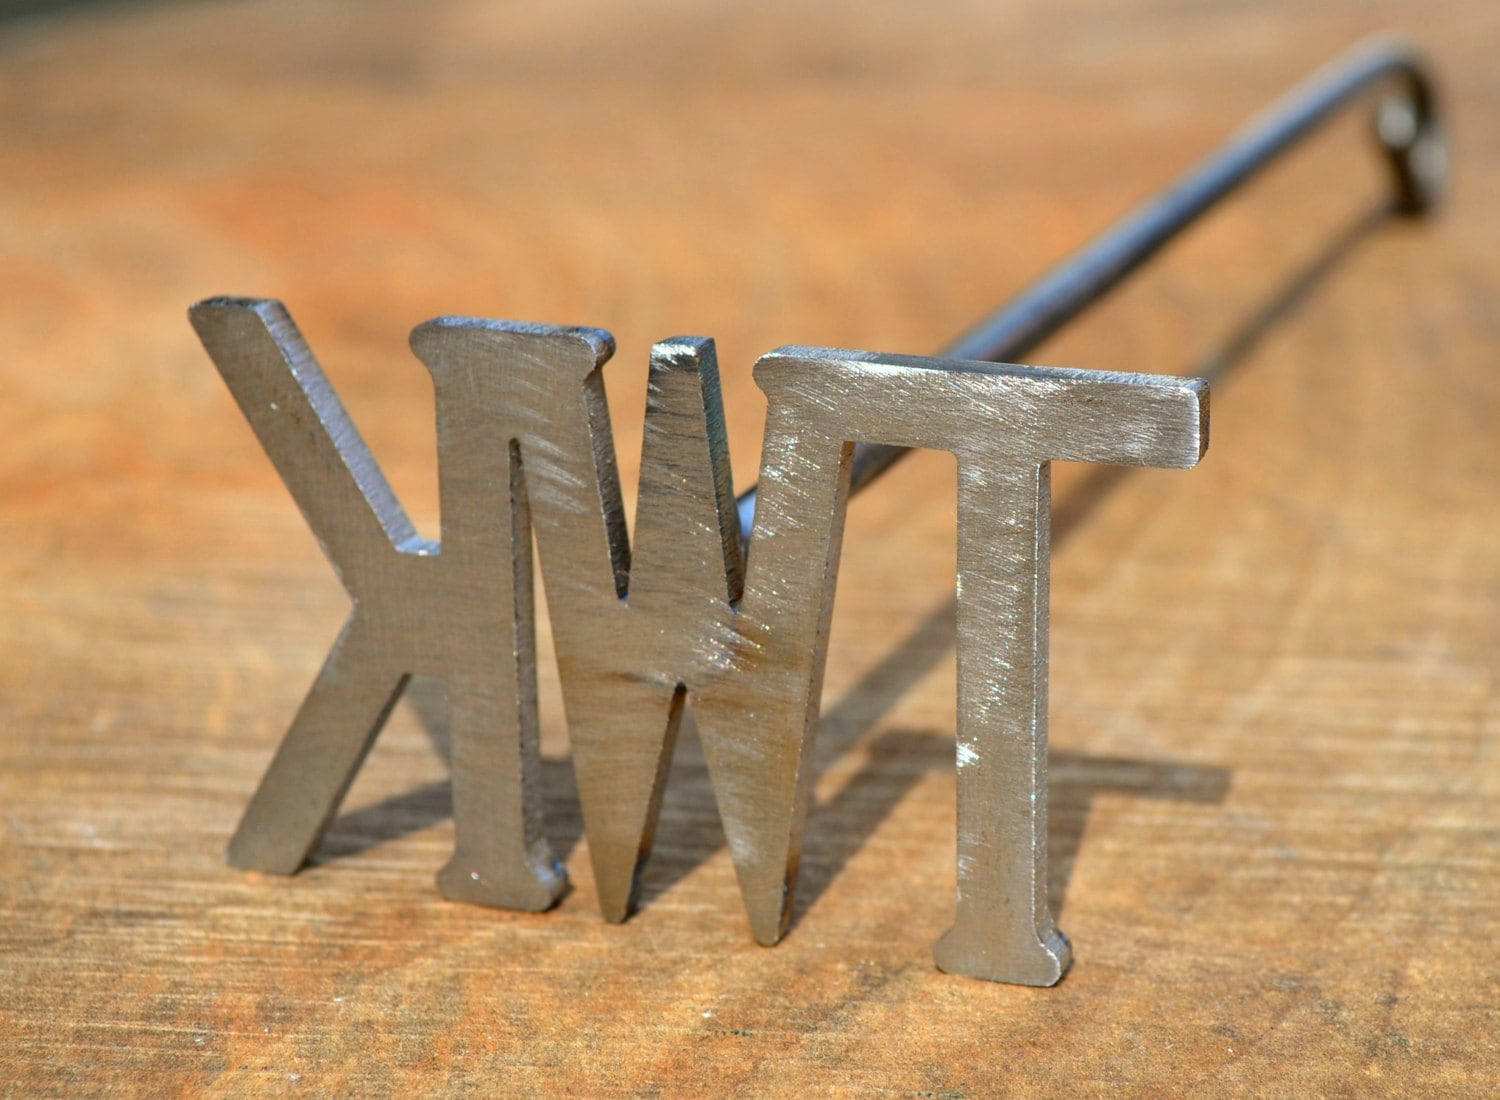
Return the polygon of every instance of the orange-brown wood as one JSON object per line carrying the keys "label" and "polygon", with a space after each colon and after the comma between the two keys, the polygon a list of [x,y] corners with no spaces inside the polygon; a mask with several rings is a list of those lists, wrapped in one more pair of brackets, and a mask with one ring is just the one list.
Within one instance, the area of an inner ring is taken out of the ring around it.
{"label": "orange-brown wood", "polygon": [[[273,1],[86,7],[0,26],[0,1050],[0,1081],[18,1093],[195,1092],[706,1094],[1483,1093],[1500,1072],[1500,214],[1500,91],[1493,60],[1500,10],[1491,0],[1274,5],[1113,3],[491,5],[470,1],[357,5]],[[431,882],[452,842],[441,694],[420,683],[379,742],[314,865],[292,879],[246,876],[224,864],[225,842],[347,609],[342,591],[185,322],[186,305],[214,292],[284,298],[424,531],[437,532],[431,391],[406,333],[443,312],[598,325],[619,339],[609,381],[626,485],[633,485],[649,343],[683,331],[717,337],[739,483],[752,478],[764,407],[748,373],[756,355],[787,342],[926,353],[1190,164],[1281,90],[1370,29],[1414,34],[1445,77],[1458,169],[1451,203],[1432,224],[1369,223],[1384,180],[1354,118],[1277,169],[1037,358],[1060,366],[1188,373],[1226,352],[1209,455],[1194,472],[1057,470],[1052,599],[1052,896],[1078,961],[1055,990],[1011,988],[940,975],[929,951],[953,913],[953,462],[918,455],[852,505],[828,671],[817,792],[793,933],[774,950],[751,942],[696,743],[680,746],[640,915],[611,927],[597,915],[547,638],[542,639],[549,823],[576,885],[554,913],[518,915],[444,903]]]}

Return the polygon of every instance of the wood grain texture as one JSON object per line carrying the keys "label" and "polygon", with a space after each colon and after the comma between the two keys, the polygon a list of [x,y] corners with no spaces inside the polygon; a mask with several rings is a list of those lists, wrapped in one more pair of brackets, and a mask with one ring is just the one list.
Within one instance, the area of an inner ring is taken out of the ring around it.
{"label": "wood grain texture", "polygon": [[[112,6],[5,25],[0,44],[0,1082],[14,1094],[477,1091],[488,1094],[1482,1094],[1500,1077],[1500,321],[1500,85],[1493,59],[1500,9],[1489,0],[1174,5],[1166,0],[856,5],[325,3]],[[621,349],[607,373],[625,484],[633,487],[650,342],[684,331],[717,338],[735,470],[754,471],[764,407],[748,373],[757,355],[785,342],[926,353],[1193,161],[1280,90],[1369,30],[1417,35],[1445,76],[1458,168],[1452,203],[1434,224],[1371,223],[1382,176],[1353,118],[1259,183],[1039,357],[1058,366],[1187,373],[1219,358],[1213,449],[1194,472],[1056,470],[1052,591],[1051,894],[1078,961],[1051,991],[989,985],[938,974],[929,947],[954,914],[953,460],[919,455],[852,504],[828,668],[818,777],[794,929],[774,950],[751,941],[696,742],[679,746],[640,914],[618,927],[597,915],[545,627],[542,677],[549,829],[576,886],[552,914],[501,913],[443,902],[431,881],[452,847],[443,700],[422,682],[378,743],[313,866],[291,879],[251,877],[225,866],[225,842],[347,610],[346,598],[185,322],[186,305],[212,293],[273,294],[287,301],[424,534],[438,529],[431,386],[405,344],[411,327],[446,312],[608,327]]]}

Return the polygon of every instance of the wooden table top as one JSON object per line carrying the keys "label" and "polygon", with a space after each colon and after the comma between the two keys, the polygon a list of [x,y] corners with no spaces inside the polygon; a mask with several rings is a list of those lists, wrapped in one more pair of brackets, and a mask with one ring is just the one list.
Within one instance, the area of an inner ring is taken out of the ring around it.
{"label": "wooden table top", "polygon": [[[4,24],[0,52],[0,1092],[646,1094],[1478,1094],[1500,1083],[1500,121],[1500,6],[1481,0],[1188,5],[1161,0],[849,5],[385,3],[261,2],[90,6]],[[796,924],[776,949],[751,942],[697,744],[679,747],[640,914],[616,927],[597,915],[549,645],[541,644],[549,830],[575,886],[551,914],[497,912],[443,902],[431,880],[452,847],[441,687],[418,682],[377,744],[312,866],[290,879],[241,874],[224,863],[225,842],[348,608],[343,592],[184,319],[191,301],[222,292],[285,300],[424,532],[437,524],[431,382],[405,346],[410,328],[441,313],[598,325],[619,341],[607,379],[626,486],[633,486],[649,343],[684,331],[717,337],[739,483],[755,470],[765,405],[748,372],[757,355],[788,342],[928,353],[1175,176],[1286,87],[1368,31],[1391,27],[1415,36],[1440,70],[1455,139],[1455,191],[1433,222],[1371,221],[1383,183],[1363,113],[1339,124],[1233,202],[1036,358],[1056,365],[1187,374],[1218,362],[1211,451],[1193,472],[1058,470],[1052,588],[1051,890],[1077,962],[1055,989],[1010,988],[937,973],[930,947],[953,917],[953,460],[917,455],[851,506]]]}

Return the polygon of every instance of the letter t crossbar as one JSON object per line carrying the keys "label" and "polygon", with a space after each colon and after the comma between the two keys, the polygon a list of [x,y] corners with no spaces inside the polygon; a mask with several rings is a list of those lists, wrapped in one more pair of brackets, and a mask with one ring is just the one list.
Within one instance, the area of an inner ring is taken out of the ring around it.
{"label": "letter t crossbar", "polygon": [[677,337],[653,349],[634,548],[627,539],[600,368],[614,345],[603,331],[446,317],[417,328],[411,343],[435,379],[443,541],[419,540],[363,441],[279,303],[214,298],[191,311],[201,338],[353,598],[354,610],[248,808],[229,850],[236,866],[288,874],[313,850],[410,674],[441,676],[451,699],[456,854],[438,877],[447,898],[534,911],[554,903],[566,881],[541,831],[531,546],[540,548],[584,821],[602,908],[611,921],[627,917],[652,837],[682,707],[691,701],[755,938],[773,944],[786,932],[799,857],[829,626],[855,442],[944,449],[958,455],[959,793],[958,920],[936,949],[943,970],[1040,986],[1056,982],[1068,965],[1068,943],[1055,929],[1046,898],[1047,577],[1051,459],[1169,467],[1194,466],[1207,443],[1207,386],[1201,380],[1025,367],[796,347],[763,356],[754,373],[769,402],[759,495],[748,556],[742,559],[712,341]]}

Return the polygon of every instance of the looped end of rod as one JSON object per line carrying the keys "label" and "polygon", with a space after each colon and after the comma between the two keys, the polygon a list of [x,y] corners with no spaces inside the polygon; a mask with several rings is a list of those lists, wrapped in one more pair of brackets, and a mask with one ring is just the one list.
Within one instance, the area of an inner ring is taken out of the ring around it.
{"label": "looped end of rod", "polygon": [[1396,214],[1412,217],[1427,216],[1440,204],[1448,189],[1449,174],[1449,154],[1447,136],[1441,121],[1430,79],[1425,70],[1413,56],[1406,61],[1407,87],[1382,98],[1377,105],[1374,122],[1375,135],[1385,154],[1394,177]]}

